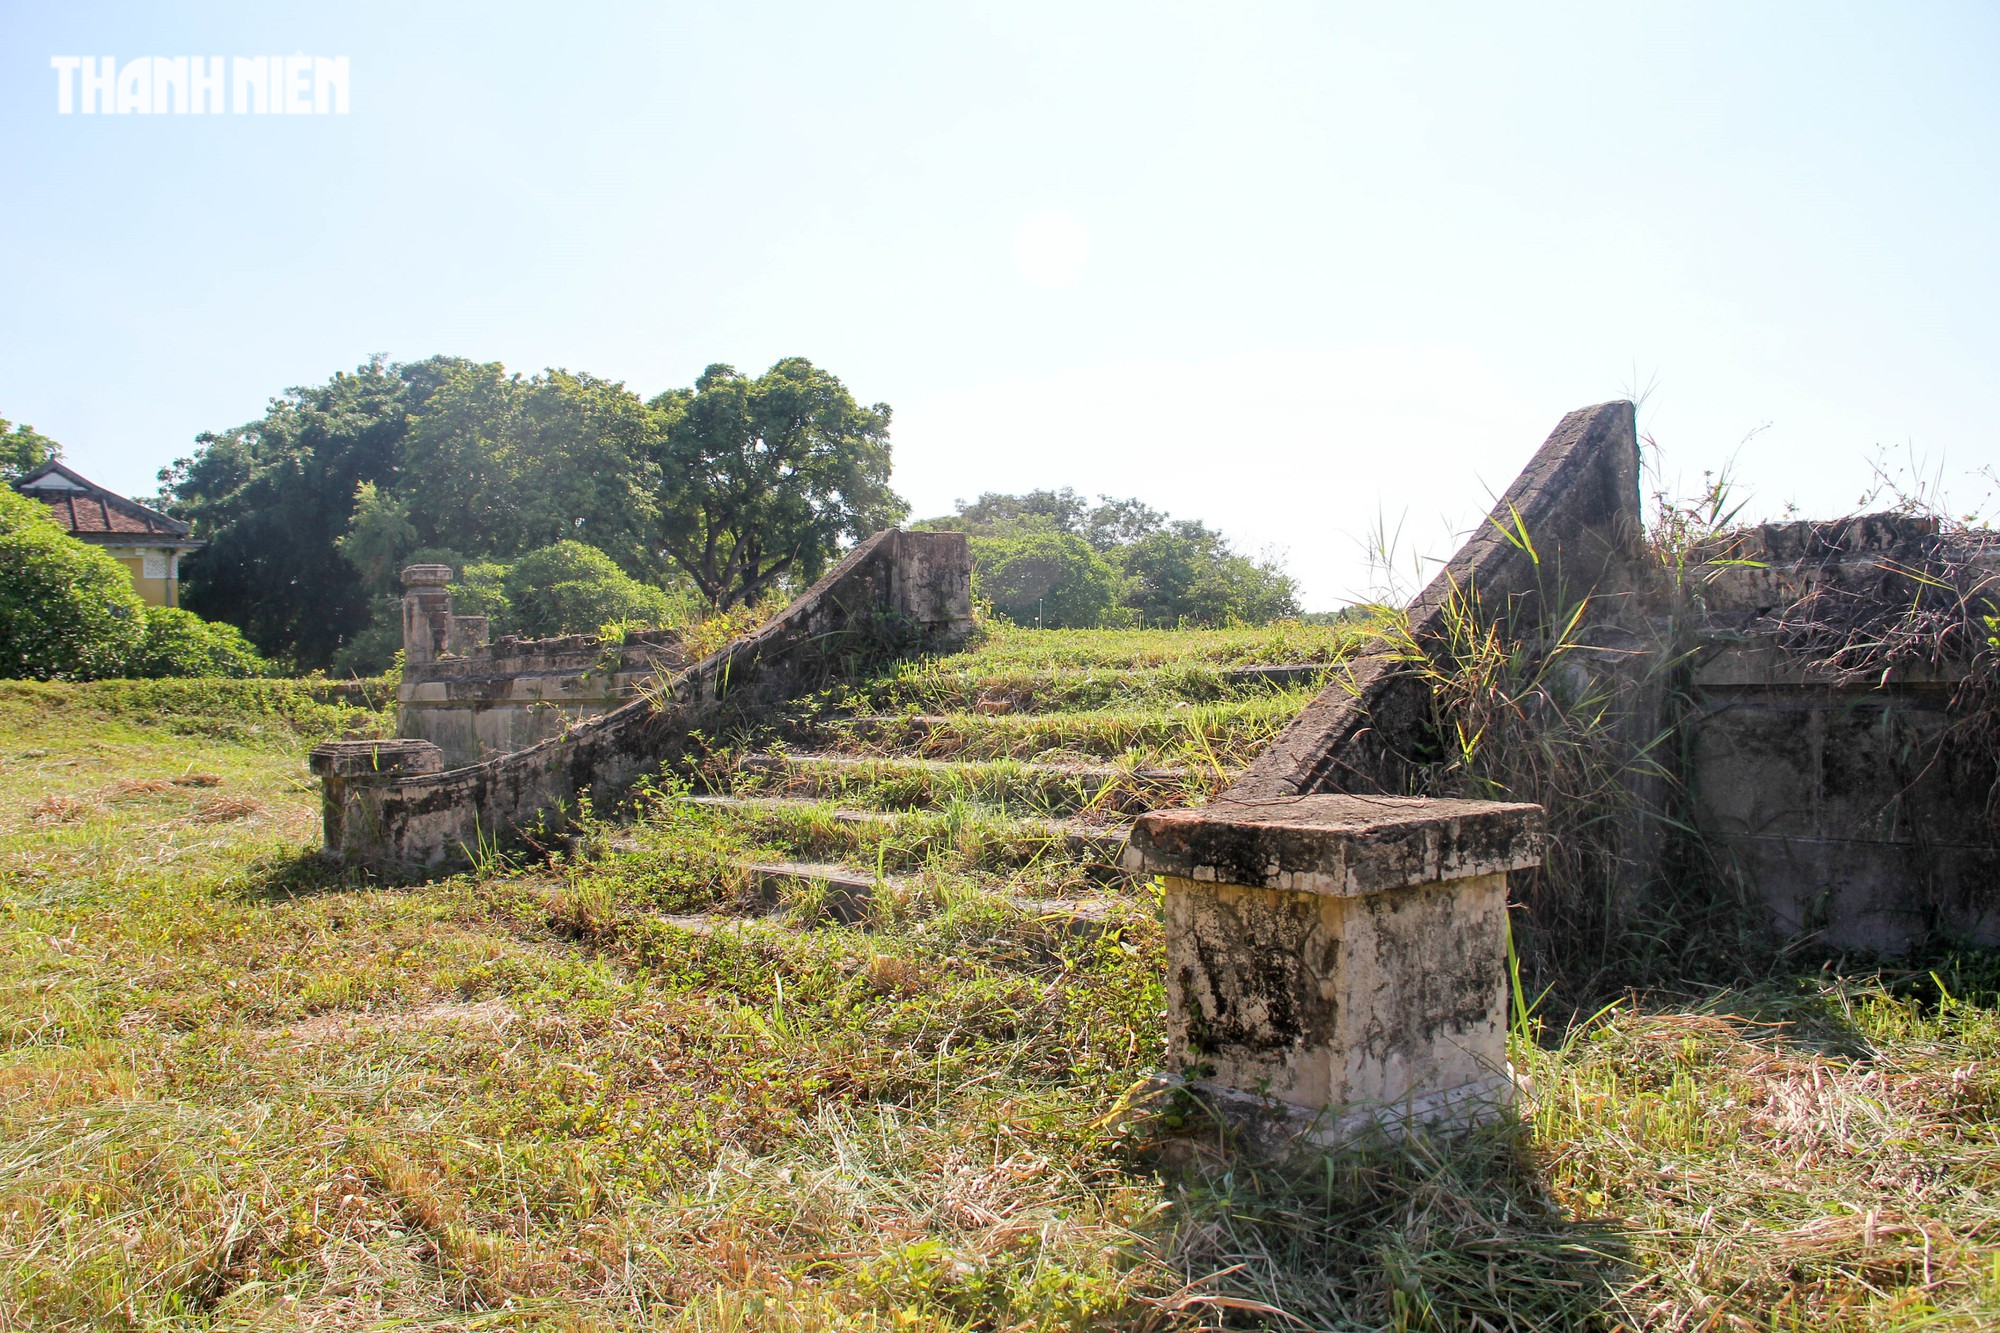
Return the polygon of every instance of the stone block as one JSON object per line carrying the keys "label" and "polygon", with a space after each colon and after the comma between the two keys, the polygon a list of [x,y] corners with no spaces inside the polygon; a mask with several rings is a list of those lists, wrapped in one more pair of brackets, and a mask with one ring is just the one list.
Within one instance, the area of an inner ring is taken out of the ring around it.
{"label": "stone block", "polygon": [[1345,1138],[1371,1126],[1473,1123],[1500,1113],[1515,1093],[1507,1065],[1506,873],[1540,864],[1541,810],[1535,806],[1471,801],[1326,795],[1154,813],[1137,822],[1125,855],[1126,868],[1164,876],[1170,1073],[1233,1108],[1260,1107],[1324,1142]]}
{"label": "stone block", "polygon": [[380,844],[384,825],[383,807],[401,781],[438,775],[444,771],[443,753],[436,745],[424,740],[388,739],[325,742],[311,749],[308,759],[309,770],[321,780],[322,793],[323,845],[329,859],[340,859],[341,848],[370,847]]}
{"label": "stone block", "polygon": [[309,769],[315,775],[324,778],[393,780],[398,777],[443,772],[442,755],[437,746],[423,740],[397,738],[325,742],[312,748],[308,757]]}

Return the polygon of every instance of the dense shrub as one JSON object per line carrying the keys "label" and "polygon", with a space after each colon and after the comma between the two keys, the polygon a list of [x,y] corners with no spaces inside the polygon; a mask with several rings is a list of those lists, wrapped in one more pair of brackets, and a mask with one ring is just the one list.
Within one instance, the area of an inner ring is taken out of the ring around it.
{"label": "dense shrub", "polygon": [[449,586],[455,614],[488,617],[493,634],[513,633],[514,617],[512,601],[506,588],[511,566],[497,561],[456,562],[457,577]]}
{"label": "dense shrub", "polygon": [[621,621],[660,624],[672,616],[673,604],[664,591],[630,577],[608,556],[583,542],[565,541],[527,554],[514,562],[500,582],[511,614],[506,630],[530,637],[594,632],[606,622]]}
{"label": "dense shrub", "polygon": [[124,566],[103,552],[62,532],[41,504],[0,485],[0,676],[34,679],[89,679],[118,674],[138,647],[145,631],[145,608]]}
{"label": "dense shrub", "polygon": [[145,614],[145,633],[137,651],[126,665],[123,674],[133,678],[212,677],[247,678],[272,674],[272,668],[233,625],[208,621],[180,608],[148,607]]}
{"label": "dense shrub", "polygon": [[1125,623],[1127,618],[1119,605],[1123,581],[1109,562],[1084,539],[1071,533],[1043,529],[1026,531],[1012,536],[972,539],[975,592],[992,603],[995,613],[1018,624],[1048,628],[1091,628]]}

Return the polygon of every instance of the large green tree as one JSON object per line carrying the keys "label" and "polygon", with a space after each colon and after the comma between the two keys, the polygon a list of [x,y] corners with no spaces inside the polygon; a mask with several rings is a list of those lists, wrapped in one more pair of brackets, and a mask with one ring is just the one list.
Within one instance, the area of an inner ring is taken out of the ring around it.
{"label": "large green tree", "polygon": [[262,654],[308,668],[325,665],[342,643],[369,623],[371,591],[340,549],[363,483],[392,489],[399,481],[400,448],[411,415],[458,363],[445,359],[394,367],[379,358],[321,385],[295,388],[272,402],[262,419],[198,438],[198,451],[161,471],[163,503],[177,516],[190,521],[208,545],[183,562],[183,601],[190,611],[237,625]]}
{"label": "large green tree", "polygon": [[662,623],[673,611],[669,597],[659,588],[633,579],[595,547],[568,540],[526,555],[507,568],[501,582],[507,608],[506,632],[535,636],[595,632],[608,622]]}
{"label": "large green tree", "polygon": [[1127,579],[1124,603],[1147,625],[1263,623],[1300,614],[1295,582],[1273,562],[1256,560],[1234,551],[1221,535],[1196,520],[1173,521],[1120,547],[1115,554]]}
{"label": "large green tree", "polygon": [[53,439],[42,435],[26,424],[14,424],[0,417],[0,482],[11,482],[40,466],[59,457],[62,449]]}
{"label": "large green tree", "polygon": [[709,366],[691,390],[664,393],[650,404],[665,420],[660,452],[661,498],[658,507],[662,547],[708,601],[721,607],[754,600],[784,580],[810,581],[821,574],[844,540],[857,540],[903,519],[909,508],[890,488],[889,405],[860,406],[839,379],[802,358],[788,358],[753,380],[722,364]]}
{"label": "large green tree", "polygon": [[996,614],[1015,623],[1036,628],[1097,628],[1115,625],[1125,619],[1119,604],[1123,584],[1117,570],[1084,539],[1074,534],[1043,527],[1026,529],[1010,536],[971,538],[975,586],[979,595],[990,602]]}
{"label": "large green tree", "polygon": [[[1000,614],[1020,622],[1055,627],[1109,626],[1137,621],[1146,625],[1257,623],[1299,614],[1295,583],[1275,561],[1254,559],[1237,552],[1222,535],[1197,520],[1175,520],[1139,500],[1100,495],[1095,506],[1070,488],[1012,494],[987,492],[971,503],[958,502],[955,515],[923,521],[922,527],[967,531],[974,539],[978,588]],[[1081,559],[1083,550],[1097,553],[1096,562]],[[1051,615],[1050,603],[1063,608]]]}
{"label": "large green tree", "polygon": [[628,574],[641,577],[657,574],[662,566],[657,537],[661,466],[655,456],[662,423],[657,412],[620,383],[555,369],[531,378],[508,374],[501,365],[461,363],[450,370],[413,418],[402,451],[404,483],[397,493],[416,545],[456,549],[480,557],[506,558],[566,541],[581,541],[611,556]]}

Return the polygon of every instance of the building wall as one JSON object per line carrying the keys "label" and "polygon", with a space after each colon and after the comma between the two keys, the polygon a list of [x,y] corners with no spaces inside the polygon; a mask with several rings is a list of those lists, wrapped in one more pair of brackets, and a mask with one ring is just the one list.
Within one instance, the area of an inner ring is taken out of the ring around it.
{"label": "building wall", "polygon": [[[106,551],[127,569],[140,596],[150,606],[178,607],[178,558],[172,551],[163,549],[110,547]],[[148,556],[155,561],[154,569],[165,568],[165,577],[148,577],[146,565]]]}

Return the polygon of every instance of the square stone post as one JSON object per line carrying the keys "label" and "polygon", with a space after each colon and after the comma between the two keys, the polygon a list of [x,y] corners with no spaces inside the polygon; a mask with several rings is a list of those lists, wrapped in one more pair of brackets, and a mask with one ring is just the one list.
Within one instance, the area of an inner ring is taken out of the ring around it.
{"label": "square stone post", "polygon": [[1535,805],[1349,795],[1318,795],[1150,813],[1136,823],[1123,865],[1165,877],[1169,1071],[1226,1112],[1253,1112],[1257,1127],[1332,1143],[1369,1128],[1425,1123],[1463,1126],[1498,1116],[1516,1094],[1504,1050],[1509,1016],[1506,872],[1540,864],[1542,811]]}
{"label": "square stone post", "polygon": [[407,567],[400,574],[404,589],[402,622],[405,665],[426,666],[453,648],[452,603],[448,588],[453,572],[451,566],[426,564]]}

